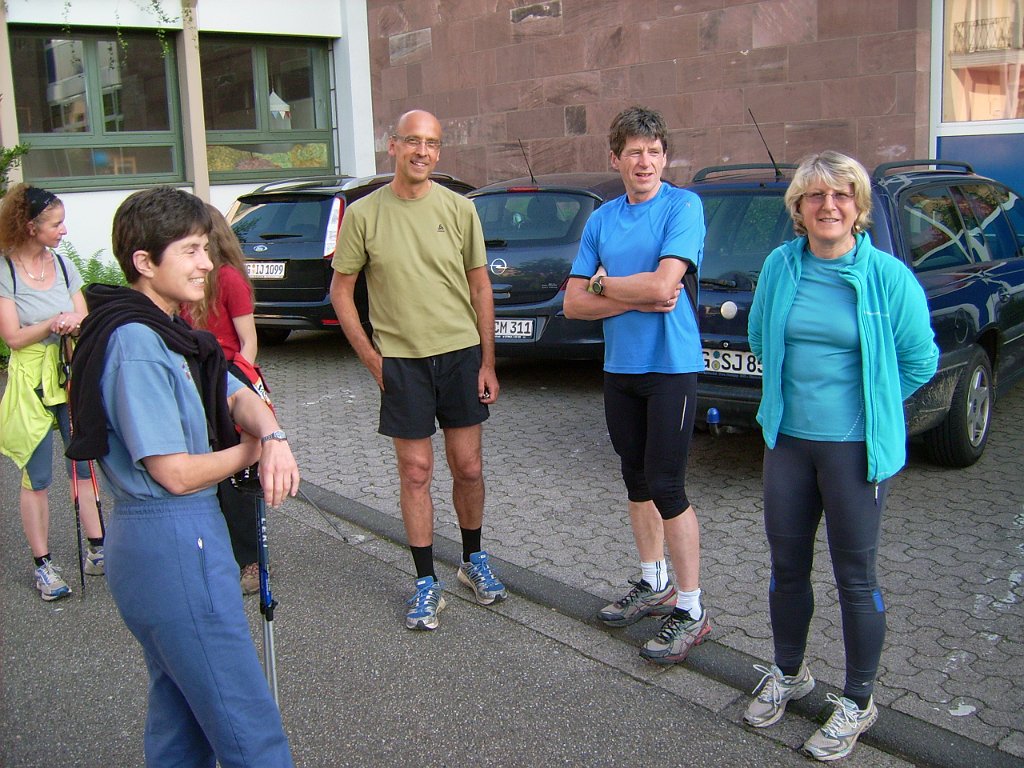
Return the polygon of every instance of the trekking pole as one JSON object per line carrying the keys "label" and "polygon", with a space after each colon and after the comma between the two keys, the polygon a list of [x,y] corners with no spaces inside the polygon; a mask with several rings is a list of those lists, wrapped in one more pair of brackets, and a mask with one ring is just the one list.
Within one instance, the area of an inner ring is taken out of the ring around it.
{"label": "trekking pole", "polygon": [[[76,527],[76,533],[81,591],[82,598],[85,594],[84,551],[80,507],[77,462],[71,459],[71,486]],[[69,336],[62,336],[60,344],[60,368],[64,380],[66,394],[69,426],[69,433],[73,435],[73,422],[71,404],[71,340]],[[90,461],[90,471],[93,469]],[[93,481],[95,486],[95,477]]]}
{"label": "trekking pole", "polygon": [[263,646],[265,674],[274,699],[280,709],[273,630],[274,610],[277,604],[272,595],[269,577],[269,560],[265,506],[265,499],[261,488],[255,496],[255,502],[258,531],[258,561],[260,588],[260,611],[264,619],[263,630],[264,642]]}
{"label": "trekking pole", "polygon": [[259,573],[260,612],[263,617],[263,662],[266,679],[275,702],[279,705],[279,693],[276,669],[276,656],[273,631],[274,610],[277,604],[272,595],[269,577],[269,555],[265,504],[265,500],[258,474],[258,465],[253,465],[234,477],[233,481],[237,489],[252,497],[255,510],[257,533],[257,561]]}

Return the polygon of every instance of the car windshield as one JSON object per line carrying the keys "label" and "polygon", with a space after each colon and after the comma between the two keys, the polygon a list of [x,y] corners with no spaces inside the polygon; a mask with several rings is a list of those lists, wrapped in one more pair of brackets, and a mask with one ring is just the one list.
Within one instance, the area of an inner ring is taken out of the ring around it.
{"label": "car windshield", "polygon": [[586,222],[598,201],[588,195],[565,192],[531,190],[527,191],[514,191],[476,196],[473,200],[482,223],[485,239],[491,244],[514,245],[526,245],[535,241],[542,241],[547,244],[568,244],[579,240]]}
{"label": "car windshield", "polygon": [[256,243],[282,239],[310,241],[323,241],[331,208],[331,197],[288,196],[278,195],[265,197],[253,196],[243,199],[232,223],[232,227],[242,243]]}
{"label": "car windshield", "polygon": [[784,204],[782,191],[745,192],[741,193],[707,190],[697,190],[702,200],[707,230],[701,273],[701,284],[740,290],[753,290],[765,259],[774,248],[794,236],[791,221]]}

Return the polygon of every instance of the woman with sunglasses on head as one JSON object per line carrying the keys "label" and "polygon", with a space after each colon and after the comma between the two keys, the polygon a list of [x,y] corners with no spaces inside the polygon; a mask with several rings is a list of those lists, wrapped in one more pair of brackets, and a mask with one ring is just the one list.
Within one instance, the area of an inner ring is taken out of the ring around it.
{"label": "woman with sunglasses on head", "polygon": [[[66,447],[70,425],[66,394],[60,374],[60,347],[63,337],[76,336],[87,309],[81,290],[84,282],[73,263],[54,252],[66,232],[64,204],[49,191],[19,183],[9,190],[0,205],[0,248],[5,262],[0,268],[0,336],[11,350],[7,387],[0,408],[0,450],[23,470],[20,495],[20,509],[23,526],[34,560],[35,584],[45,602],[68,596],[72,592],[52,561],[48,542],[49,522],[48,488],[52,481],[53,446],[52,429],[58,427]],[[104,574],[103,534],[95,499],[87,493],[79,498],[81,521],[89,542],[84,565],[85,574]],[[78,477],[89,477],[88,462],[78,462]]]}
{"label": "woman with sunglasses on head", "polygon": [[846,678],[842,696],[828,695],[836,707],[829,720],[804,743],[802,752],[823,762],[845,757],[878,716],[872,693],[885,635],[885,607],[875,571],[888,481],[905,465],[907,444],[902,402],[934,375],[938,357],[924,292],[911,271],[893,256],[874,247],[866,230],[870,223],[871,193],[869,177],[859,162],[830,150],[803,159],[784,197],[798,237],[769,254],[759,278],[749,318],[750,348],[763,364],[763,393],[758,415],[766,445],[764,461],[764,518],[772,565],[769,598],[775,664],[757,668],[765,674],[743,719],[752,727],[769,727],[781,718],[789,701],[809,694],[815,683],[803,658],[814,605],[811,577],[816,531],[824,514],[843,624]]}

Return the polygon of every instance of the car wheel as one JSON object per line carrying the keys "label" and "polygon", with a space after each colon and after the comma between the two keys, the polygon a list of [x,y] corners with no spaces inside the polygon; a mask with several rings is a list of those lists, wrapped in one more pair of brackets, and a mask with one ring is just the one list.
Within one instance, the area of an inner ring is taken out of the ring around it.
{"label": "car wheel", "polygon": [[268,346],[276,346],[284,343],[290,334],[291,330],[286,328],[257,328],[257,335],[259,343]]}
{"label": "car wheel", "polygon": [[986,353],[978,347],[961,375],[954,391],[949,412],[943,423],[924,434],[925,444],[932,460],[941,465],[953,467],[966,467],[975,463],[983,453],[990,430],[991,415],[995,394],[992,382],[991,363]]}

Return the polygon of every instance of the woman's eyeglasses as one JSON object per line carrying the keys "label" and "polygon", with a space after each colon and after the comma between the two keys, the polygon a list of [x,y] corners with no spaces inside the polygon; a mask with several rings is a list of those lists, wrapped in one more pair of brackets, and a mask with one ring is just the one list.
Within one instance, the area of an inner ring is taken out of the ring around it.
{"label": "woman's eyeglasses", "polygon": [[836,205],[844,205],[852,203],[855,199],[855,195],[847,192],[835,191],[824,192],[818,191],[819,192],[803,193],[802,198],[812,205],[817,206],[823,205],[827,197],[831,196]]}

